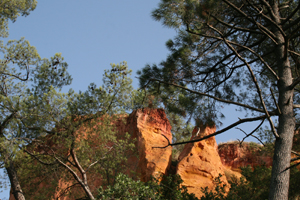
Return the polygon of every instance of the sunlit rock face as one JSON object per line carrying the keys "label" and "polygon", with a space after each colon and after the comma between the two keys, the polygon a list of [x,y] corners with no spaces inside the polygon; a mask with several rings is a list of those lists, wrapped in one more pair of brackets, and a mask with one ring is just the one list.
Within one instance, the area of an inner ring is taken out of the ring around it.
{"label": "sunlit rock face", "polygon": [[146,181],[150,180],[151,176],[157,177],[163,174],[166,174],[169,168],[171,163],[172,147],[160,148],[152,148],[155,147],[163,147],[169,144],[166,138],[170,141],[172,141],[171,127],[169,122],[163,109],[154,109],[146,108],[134,111],[128,118],[127,122],[128,132],[132,134],[133,138],[137,138],[137,146],[139,155],[138,170],[141,175],[141,180],[146,182]]}
{"label": "sunlit rock face", "polygon": [[267,167],[272,166],[272,159],[271,155],[265,153],[260,150],[260,145],[253,143],[244,142],[240,145],[241,144],[237,141],[233,141],[235,142],[229,142],[221,144],[218,147],[218,152],[222,161],[223,165],[230,169],[234,171],[240,172],[240,167],[245,167],[249,165],[253,167],[256,166],[265,164]]}
{"label": "sunlit rock face", "polygon": [[[204,195],[203,194],[200,189],[207,187],[211,190],[215,187],[214,180],[216,178],[221,174],[221,181],[225,184],[229,185],[225,176],[224,169],[217,150],[217,144],[214,136],[208,139],[198,142],[186,144],[178,159],[179,161],[177,168],[177,174],[179,174],[183,180],[183,185],[187,186],[188,192],[193,193],[199,198]],[[195,135],[198,131],[197,126],[193,131],[193,135],[191,139],[196,139],[213,133],[216,131],[216,127],[214,126],[212,127],[200,128],[200,132],[197,136]]]}

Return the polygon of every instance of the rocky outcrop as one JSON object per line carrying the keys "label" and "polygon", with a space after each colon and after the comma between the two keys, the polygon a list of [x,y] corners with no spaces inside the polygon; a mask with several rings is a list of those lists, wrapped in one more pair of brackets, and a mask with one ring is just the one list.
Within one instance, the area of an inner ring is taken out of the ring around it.
{"label": "rocky outcrop", "polygon": [[[186,144],[183,150],[178,159],[179,161],[177,168],[177,172],[181,177],[184,185],[188,188],[188,192],[193,193],[199,198],[203,195],[201,188],[208,187],[209,190],[214,189],[214,179],[218,177],[220,173],[222,175],[221,180],[224,184],[228,185],[223,166],[217,151],[217,144],[214,136],[210,138],[199,142],[191,143]],[[213,133],[217,130],[215,126],[213,127],[200,128],[200,134],[196,135],[198,128],[193,129],[193,135],[191,139],[196,139]]]}
{"label": "rocky outcrop", "polygon": [[139,160],[138,164],[141,175],[141,180],[146,182],[146,181],[150,180],[151,176],[158,177],[161,175],[166,174],[170,166],[171,162],[172,151],[172,147],[162,148],[152,148],[155,147],[162,147],[167,145],[168,143],[166,139],[167,137],[172,142],[171,126],[169,122],[163,109],[140,109],[135,111],[129,116],[127,120],[127,124],[128,132],[132,134],[133,138],[137,138],[137,146],[139,154]]}
{"label": "rocky outcrop", "polygon": [[[150,180],[151,176],[158,177],[161,175],[166,174],[169,168],[171,163],[172,147],[162,148],[151,148],[156,146],[160,147],[168,145],[166,138],[170,141],[172,141],[171,127],[169,122],[163,109],[155,109],[145,108],[136,110],[128,116],[129,115],[124,115],[114,118],[111,123],[115,127],[114,130],[116,131],[117,137],[122,138],[127,131],[130,135],[132,140],[135,140],[136,151],[138,152],[138,157],[134,156],[129,156],[127,161],[126,166],[130,166],[128,169],[129,176],[133,170],[139,175],[142,181],[146,181]],[[91,140],[93,145],[90,148],[95,148],[100,141],[98,141],[97,133],[98,121],[101,125],[101,120],[98,120],[93,128],[94,132],[85,127],[81,127],[78,131],[84,132],[78,140]],[[97,190],[102,184],[101,176],[99,174],[89,173],[88,177],[90,188],[93,192],[97,193]],[[47,180],[32,180],[41,182],[36,189],[37,193],[41,193],[44,188],[49,188]],[[79,187],[74,187],[69,191],[77,197],[84,196],[84,191]],[[63,191],[73,184],[62,180],[59,180],[57,186],[60,187],[60,191]],[[59,199],[70,200],[75,198],[73,197],[65,196],[61,196],[57,190],[54,195],[54,200],[60,196]],[[23,190],[26,192],[31,187],[30,183],[25,185]],[[57,149],[52,143],[47,137],[47,144]],[[44,199],[50,199],[50,197],[53,193],[53,188],[50,193],[44,194],[49,197]],[[37,145],[35,151],[39,152],[43,151]],[[10,200],[15,200],[12,194],[10,194]],[[69,153],[61,147],[68,155]]]}
{"label": "rocky outcrop", "polygon": [[252,142],[248,143],[249,142],[244,142],[241,144],[237,141],[232,141],[234,142],[229,142],[221,144],[218,147],[218,152],[221,159],[222,164],[228,168],[234,171],[241,172],[240,167],[245,167],[249,165],[253,167],[255,166],[262,165],[266,165],[267,167],[272,166],[272,159],[271,155],[264,152],[261,149],[262,146],[258,144]]}
{"label": "rocky outcrop", "polygon": [[[227,179],[228,175],[232,175],[240,177],[240,167],[249,165],[253,166],[260,165],[264,163],[268,166],[271,166],[272,160],[270,156],[263,154],[257,144],[245,143],[241,146],[236,142],[225,143],[218,146],[214,137],[198,142],[186,144],[178,159],[177,165],[170,170],[171,165],[172,147],[160,148],[152,148],[155,147],[163,147],[168,145],[168,141],[172,141],[171,127],[169,122],[163,109],[142,108],[134,111],[129,115],[120,115],[109,121],[117,135],[118,138],[122,138],[125,133],[129,133],[131,140],[135,140],[135,151],[138,155],[129,152],[127,163],[125,163],[128,176],[133,170],[139,176],[142,181],[146,181],[150,180],[151,176],[158,177],[164,174],[173,173],[179,174],[183,181],[183,185],[187,187],[189,193],[194,193],[199,199],[203,194],[200,189],[207,187],[211,190],[215,188],[214,179],[221,175],[221,181],[229,187]],[[102,142],[97,135],[97,127],[101,127],[101,118],[91,130],[83,126],[77,131],[81,132],[81,138],[75,138],[78,140],[91,140],[93,145],[89,146],[94,149]],[[213,133],[217,130],[215,126],[201,126],[199,133],[197,126],[193,131],[192,139],[196,139]],[[103,184],[100,175],[94,172],[88,175],[89,185],[93,193]],[[39,186],[33,189],[39,193],[47,186],[47,180],[41,180],[38,178],[34,180],[40,182]],[[60,188],[61,191],[69,187],[72,183],[59,179],[56,188]],[[79,187],[75,187],[69,191],[79,197],[84,195],[84,191]],[[47,144],[63,151],[63,147],[52,144],[50,140]],[[75,199],[67,196],[63,196],[58,199],[70,200]],[[57,189],[54,196],[56,200],[59,194]],[[49,198],[55,189],[49,190]],[[30,187],[30,183],[23,188],[26,194],[26,187]],[[34,150],[41,152],[38,146]],[[14,200],[12,194],[9,200]],[[65,152],[69,155],[68,151]]]}

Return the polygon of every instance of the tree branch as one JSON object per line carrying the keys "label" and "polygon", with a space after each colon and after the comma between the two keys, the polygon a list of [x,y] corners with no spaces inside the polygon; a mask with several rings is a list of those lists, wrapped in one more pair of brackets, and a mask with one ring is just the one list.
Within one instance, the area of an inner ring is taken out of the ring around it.
{"label": "tree branch", "polygon": [[[103,157],[94,162],[89,165],[85,171],[86,173],[90,168],[91,167],[96,164],[101,160],[105,158],[105,156],[103,156]],[[105,155],[113,149],[113,146],[112,146],[110,148],[109,146],[109,150],[105,153]]]}
{"label": "tree branch", "polygon": [[15,111],[13,112],[7,117],[5,119],[0,125],[0,133],[2,134],[4,129],[5,129],[6,126],[14,116],[17,112],[18,111]]}
{"label": "tree branch", "polygon": [[264,111],[268,117],[269,122],[273,133],[276,138],[279,138],[279,136],[276,130],[269,113],[265,105],[265,103],[262,96],[261,90],[259,86],[255,76],[252,70],[252,69],[245,59],[233,48],[231,44],[229,44],[227,40],[224,38],[222,33],[218,30],[211,26],[210,27],[221,35],[222,38],[223,36],[223,40],[232,51],[235,52],[235,53],[242,62],[244,62],[248,69],[251,75],[251,77],[256,87],[258,95],[259,95],[261,103],[263,107]]}
{"label": "tree branch", "polygon": [[[255,55],[268,69],[275,78],[277,80],[279,80],[279,78],[275,71],[265,62],[262,56],[261,56],[253,50],[250,47],[233,42],[222,37],[212,36],[203,34],[195,33],[192,31],[188,29],[186,31],[192,34],[195,34],[203,37],[216,39],[225,42],[225,40],[229,43],[236,46],[241,47],[239,48],[247,50],[249,51]],[[222,33],[210,25],[207,24],[208,28],[209,27],[223,36]],[[238,53],[242,51],[240,49],[235,51],[239,52]],[[215,66],[218,64],[220,64],[220,62],[218,62]],[[235,54],[236,55],[234,52],[233,55]],[[223,61],[225,59],[224,57]],[[204,71],[203,73],[205,73]]]}
{"label": "tree branch", "polygon": [[300,75],[298,78],[293,81],[293,82],[289,87],[290,90],[294,89],[297,85],[298,84],[300,83]]}
{"label": "tree branch", "polygon": [[74,183],[76,184],[71,184],[73,185],[69,186],[66,188],[64,190],[56,199],[56,200],[60,200],[58,199],[68,191],[66,190],[69,190],[76,185],[80,184],[78,183]]}
{"label": "tree branch", "polygon": [[258,28],[267,36],[276,44],[277,44],[276,40],[273,38],[276,38],[274,34],[269,30],[261,24],[254,20],[250,18],[247,14],[242,11],[232,3],[231,2],[227,0],[223,0],[224,2],[235,10],[243,16],[249,21],[256,25],[257,25]]}
{"label": "tree branch", "polygon": [[271,95],[272,93],[273,100],[277,108],[279,115],[281,115],[281,111],[277,102],[275,98],[275,96],[271,87],[270,86]]}
{"label": "tree branch", "polygon": [[[293,11],[282,23],[282,25],[283,25],[291,19],[297,12],[300,8],[300,1],[298,1],[298,5]],[[285,31],[285,26],[284,29]]]}
{"label": "tree branch", "polygon": [[[212,17],[217,21],[226,26],[235,30],[240,31],[253,33],[258,34],[260,34],[265,35],[259,31],[254,30],[246,28],[238,27],[231,25],[227,23],[222,20],[221,20],[215,16],[213,15],[209,15]],[[208,12],[207,13],[208,15]]]}
{"label": "tree branch", "polygon": [[289,29],[293,26],[299,24],[300,20],[300,17],[299,17],[296,19],[291,23],[286,26],[284,26],[283,30],[285,31]]}
{"label": "tree branch", "polygon": [[290,50],[288,50],[288,52],[294,54],[298,56],[300,56],[300,54],[294,51]]}
{"label": "tree branch", "polygon": [[293,104],[293,108],[300,108],[300,104]]}
{"label": "tree branch", "polygon": [[[183,86],[178,85],[173,83],[169,83],[158,79],[152,78],[151,78],[146,85],[142,86],[145,87],[152,81],[157,81],[168,85],[172,85],[176,87],[181,88],[192,93],[205,96],[216,100],[220,102],[231,104],[239,106],[255,111],[259,112],[264,113],[264,110],[257,108],[249,106],[250,105],[243,104],[236,102],[231,101],[222,99],[211,95],[200,92],[195,91],[190,89]],[[276,114],[273,112],[269,112],[273,115]]]}
{"label": "tree branch", "polygon": [[240,143],[241,145],[242,143],[247,137],[251,136],[255,138],[262,144],[265,146],[265,144],[256,136],[251,135],[257,130],[258,130],[259,126],[260,128],[264,121],[264,118],[261,123],[250,133],[249,134],[245,133],[242,129],[238,128],[236,128],[240,130],[247,136],[244,137]]}
{"label": "tree branch", "polygon": [[168,145],[161,147],[151,147],[154,148],[165,148],[169,146],[172,146],[184,144],[198,142],[209,138],[220,134],[240,124],[247,122],[255,121],[260,120],[266,119],[267,117],[267,115],[262,115],[262,116],[251,118],[240,119],[240,120],[226,127],[221,130],[215,132],[215,133],[202,137],[203,138],[187,141],[175,143],[172,144],[167,137],[163,135],[167,140],[168,141]]}
{"label": "tree branch", "polygon": [[34,154],[30,152],[25,149],[22,151],[24,151],[35,159],[39,162],[44,165],[53,165],[57,164],[57,162],[49,163],[43,161],[38,158],[37,155]]}

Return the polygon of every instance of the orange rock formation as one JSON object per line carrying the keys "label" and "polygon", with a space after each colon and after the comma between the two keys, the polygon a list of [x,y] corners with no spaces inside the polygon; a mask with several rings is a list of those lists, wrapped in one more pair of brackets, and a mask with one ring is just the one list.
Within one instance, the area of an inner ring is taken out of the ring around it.
{"label": "orange rock formation", "polygon": [[[208,187],[210,190],[214,188],[214,179],[218,177],[220,173],[222,175],[221,180],[224,184],[228,184],[224,171],[223,166],[217,151],[217,144],[214,136],[210,138],[199,142],[186,144],[178,159],[179,161],[177,168],[177,172],[181,177],[183,181],[183,185],[187,186],[188,192],[193,193],[199,198],[204,195],[201,191],[201,187],[203,188]],[[216,131],[216,127],[207,127],[205,128],[201,128],[199,136],[194,136],[198,130],[198,128],[194,128],[192,139],[200,138],[202,136],[208,135],[213,133]]]}
{"label": "orange rock formation", "polygon": [[160,147],[165,146],[168,144],[166,139],[162,135],[166,136],[171,142],[172,140],[171,127],[169,122],[163,109],[140,109],[135,111],[129,116],[127,120],[127,124],[128,132],[133,134],[133,138],[138,138],[137,145],[139,156],[139,161],[138,165],[141,173],[141,180],[146,181],[150,180],[151,176],[157,177],[162,174],[166,174],[170,166],[171,162],[172,151],[172,147],[162,148],[151,148],[154,147]]}
{"label": "orange rock formation", "polygon": [[245,142],[240,145],[238,141],[234,142],[230,142],[218,145],[218,152],[222,161],[223,165],[230,169],[234,171],[240,172],[240,167],[245,167],[248,165],[252,166],[252,167],[265,164],[267,167],[272,166],[272,157],[261,152],[258,144],[254,143],[253,144]]}

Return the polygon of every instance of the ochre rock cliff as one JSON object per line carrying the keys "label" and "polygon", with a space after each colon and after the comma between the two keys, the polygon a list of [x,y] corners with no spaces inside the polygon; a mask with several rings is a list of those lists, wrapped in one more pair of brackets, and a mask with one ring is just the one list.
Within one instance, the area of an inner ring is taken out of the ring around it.
{"label": "ochre rock cliff", "polygon": [[[199,142],[191,143],[186,144],[178,159],[177,172],[181,177],[183,181],[183,185],[187,186],[188,192],[193,193],[199,198],[204,195],[201,191],[201,187],[203,188],[208,187],[210,190],[214,188],[214,179],[218,177],[220,173],[222,175],[221,180],[224,184],[228,185],[228,183],[224,171],[223,166],[217,151],[217,144],[214,136],[210,138]],[[199,128],[195,128],[193,131],[193,135],[191,139],[196,139],[206,135],[212,134],[216,131],[216,127],[208,127],[204,128],[201,128],[200,133],[197,137],[195,135]]]}
{"label": "ochre rock cliff", "polygon": [[138,164],[141,175],[141,180],[146,181],[150,180],[151,176],[157,177],[163,174],[166,174],[170,166],[171,162],[172,151],[172,147],[162,148],[151,148],[154,147],[159,147],[166,146],[168,143],[165,137],[172,141],[171,126],[169,122],[163,109],[139,109],[130,114],[127,120],[127,124],[128,132],[133,134],[133,138],[137,138],[137,146],[139,154],[139,160]]}
{"label": "ochre rock cliff", "polygon": [[218,152],[220,156],[222,164],[228,168],[234,171],[240,172],[240,167],[245,167],[248,165],[252,166],[252,167],[265,164],[268,167],[272,166],[272,157],[268,154],[265,153],[261,151],[260,146],[259,144],[253,143],[244,142],[240,145],[241,144],[237,141],[233,141],[235,142],[229,142],[221,144],[218,147]]}

